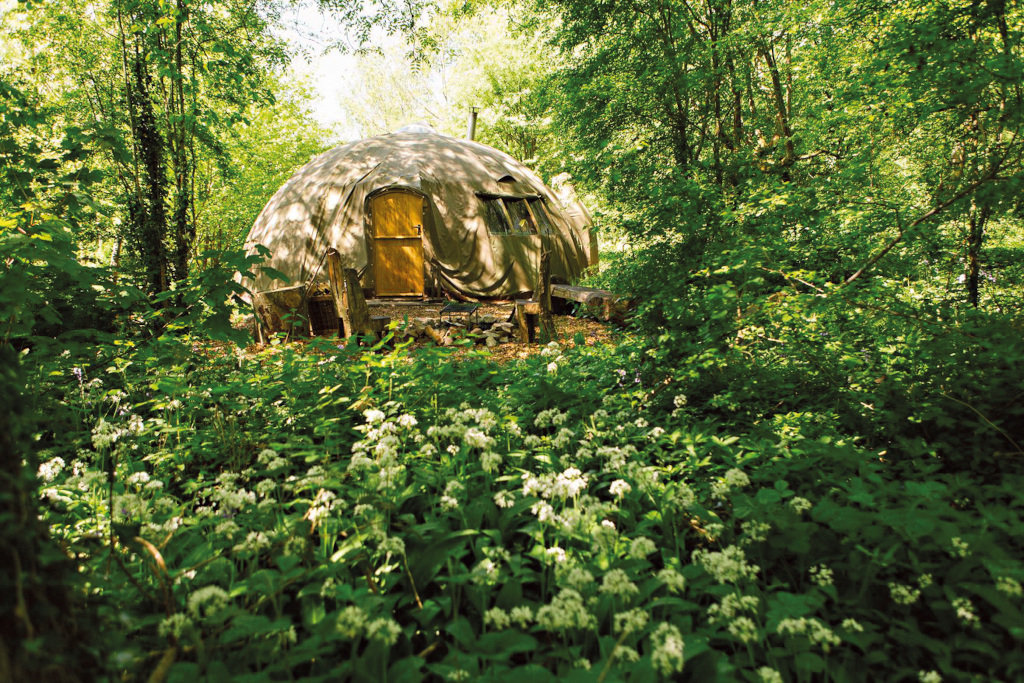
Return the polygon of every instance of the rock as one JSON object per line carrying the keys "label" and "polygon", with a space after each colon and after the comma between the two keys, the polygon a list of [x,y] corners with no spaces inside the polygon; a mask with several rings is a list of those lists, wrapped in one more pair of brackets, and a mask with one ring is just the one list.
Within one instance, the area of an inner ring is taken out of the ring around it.
{"label": "rock", "polygon": [[491,335],[488,335],[484,337],[485,345],[489,348],[497,347],[499,343],[495,337]]}

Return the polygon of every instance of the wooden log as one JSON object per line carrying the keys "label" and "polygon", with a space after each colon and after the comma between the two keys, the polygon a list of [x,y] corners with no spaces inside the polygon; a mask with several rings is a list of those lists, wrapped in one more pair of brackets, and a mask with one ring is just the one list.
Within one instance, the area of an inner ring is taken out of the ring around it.
{"label": "wooden log", "polygon": [[515,314],[520,340],[524,343],[532,343],[536,342],[536,331],[537,321],[541,311],[539,302],[534,300],[516,300],[515,305]]}
{"label": "wooden log", "polygon": [[372,334],[375,335],[379,339],[383,337],[387,330],[391,320],[389,316],[371,316],[369,319],[369,326]]}
{"label": "wooden log", "polygon": [[443,339],[441,334],[430,325],[426,325],[424,329],[425,334],[439,346],[443,345]]}
{"label": "wooden log", "polygon": [[306,285],[301,285],[293,287],[254,293],[252,300],[254,312],[265,331],[271,334],[281,332],[302,334],[308,327],[308,314],[305,297]]}

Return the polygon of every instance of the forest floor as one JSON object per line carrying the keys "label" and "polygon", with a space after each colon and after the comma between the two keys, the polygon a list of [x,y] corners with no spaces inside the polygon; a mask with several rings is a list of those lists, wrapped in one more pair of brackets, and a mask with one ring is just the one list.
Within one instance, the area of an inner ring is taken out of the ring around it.
{"label": "forest floor", "polygon": [[[622,333],[621,329],[610,323],[602,322],[592,318],[576,317],[569,315],[555,315],[554,319],[558,340],[564,346],[576,346],[577,341],[582,338],[588,346],[604,344],[613,344],[616,336]],[[402,321],[405,317],[441,319],[440,311],[446,302],[407,303],[384,302],[380,303],[369,302],[371,315],[390,317],[394,321]],[[524,358],[541,351],[542,344],[528,344],[517,341],[511,341],[489,349],[495,360],[504,361]],[[488,315],[494,316],[499,322],[511,320],[514,306],[511,302],[490,302],[482,304],[475,314],[478,318]],[[426,339],[419,339],[413,346],[420,346],[433,343]],[[459,320],[461,316],[457,314],[454,319]]]}
{"label": "forest floor", "polygon": [[[625,332],[623,328],[613,323],[599,321],[591,317],[578,317],[571,315],[555,315],[554,319],[558,342],[565,347],[576,347],[581,340],[585,346],[614,345]],[[441,321],[441,308],[448,302],[398,302],[388,301],[384,302],[369,300],[368,305],[372,316],[388,316],[393,321],[402,322],[406,317],[410,320],[417,318]],[[540,352],[544,345],[539,343],[523,343],[513,338],[513,340],[488,349],[494,361],[505,362],[526,358]],[[502,322],[511,320],[513,309],[512,302],[491,302],[482,304],[475,314],[478,319],[489,315]],[[420,337],[413,342],[412,349],[434,344],[429,338]],[[253,344],[247,349],[251,353],[258,352],[263,346]],[[464,314],[455,314],[452,319],[461,322]],[[245,324],[252,324],[250,317]],[[319,335],[326,338],[331,335]],[[449,320],[446,313],[444,319]]]}

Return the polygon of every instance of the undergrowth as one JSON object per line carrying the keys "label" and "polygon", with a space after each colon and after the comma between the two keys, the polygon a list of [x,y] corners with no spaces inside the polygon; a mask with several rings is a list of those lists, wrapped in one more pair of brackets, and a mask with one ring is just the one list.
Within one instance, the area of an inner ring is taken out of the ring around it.
{"label": "undergrowth", "polygon": [[1017,680],[1024,676],[1021,428],[1024,363],[1020,321],[1008,314],[958,314],[897,302],[878,312],[859,303],[880,299],[797,285],[755,298],[764,271],[738,268],[729,276],[712,272],[700,301],[743,316],[697,316],[682,298],[665,306],[675,330],[610,347],[561,348],[556,342],[523,361],[496,365],[481,351],[342,346],[336,339],[273,345],[252,353],[179,337],[109,354],[107,349],[69,353],[38,368],[38,410],[49,418],[36,435],[45,519],[73,559],[102,618],[98,651],[108,678],[180,681],[398,681],[487,680],[618,681]]}

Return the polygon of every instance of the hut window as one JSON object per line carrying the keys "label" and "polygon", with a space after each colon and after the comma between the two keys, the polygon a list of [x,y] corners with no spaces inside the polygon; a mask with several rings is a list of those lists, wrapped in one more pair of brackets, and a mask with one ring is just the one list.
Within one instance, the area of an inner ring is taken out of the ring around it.
{"label": "hut window", "polygon": [[528,199],[529,206],[541,234],[548,235],[553,234],[554,230],[547,212],[543,201],[540,198]]}
{"label": "hut window", "polygon": [[485,219],[490,233],[498,235],[508,235],[511,231],[509,220],[500,198],[483,198],[486,212]]}
{"label": "hut window", "polygon": [[537,230],[525,199],[518,199],[508,198],[504,200],[509,216],[512,221],[512,234],[523,235],[536,234]]}
{"label": "hut window", "polygon": [[537,197],[523,198],[519,197],[478,195],[485,206],[485,219],[490,233],[496,235],[523,235],[552,234],[554,229],[541,199]]}

